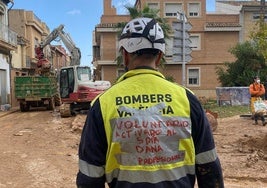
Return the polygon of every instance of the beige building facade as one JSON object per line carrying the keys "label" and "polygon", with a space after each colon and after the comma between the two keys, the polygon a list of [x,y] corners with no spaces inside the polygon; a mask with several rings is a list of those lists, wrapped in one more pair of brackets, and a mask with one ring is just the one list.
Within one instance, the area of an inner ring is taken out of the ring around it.
{"label": "beige building facade", "polygon": [[67,52],[65,48],[61,45],[52,45],[51,48],[52,57],[51,60],[53,67],[56,71],[60,70],[63,66],[64,67],[68,66],[70,61],[70,57]]}
{"label": "beige building facade", "polygon": [[10,27],[15,31],[16,31],[21,40],[20,41],[18,51],[14,55],[13,68],[21,71],[31,75],[34,74],[37,64],[38,59],[36,57],[35,48],[40,44],[44,37],[46,37],[50,32],[48,26],[43,22],[31,11],[27,11],[23,9],[12,9],[9,11]]}
{"label": "beige building facade", "polygon": [[[216,98],[216,87],[220,87],[220,83],[217,78],[216,67],[221,65],[225,62],[234,62],[235,58],[228,50],[233,47],[239,42],[243,42],[250,39],[251,32],[257,29],[256,24],[259,19],[259,14],[265,11],[265,7],[261,5],[261,1],[216,0],[216,11],[212,12],[206,12],[206,0],[182,0],[178,1],[166,0],[136,0],[134,6],[140,10],[146,6],[160,10],[160,16],[167,19],[170,25],[177,20],[178,15],[177,12],[183,13],[186,15],[188,22],[192,25],[192,29],[189,31],[190,35],[192,54],[191,52],[192,60],[185,64],[185,72],[183,69],[183,63],[174,61],[172,51],[173,39],[167,40],[166,57],[166,63],[164,67],[159,69],[165,76],[173,78],[177,83],[182,84],[189,88],[199,96],[205,96],[211,98]],[[118,67],[115,60],[119,53],[117,48],[118,42],[118,30],[115,24],[131,20],[129,15],[118,15],[110,0],[103,0],[104,9],[101,22],[95,27],[93,44],[94,52],[94,59],[93,63],[96,68],[96,73],[99,79],[109,80],[113,84],[116,80],[124,71],[122,67]],[[175,35],[170,34],[171,38]],[[267,14],[265,13],[265,19]]]}
{"label": "beige building facade", "polygon": [[[12,106],[17,106],[18,104],[15,98],[14,89],[14,84],[13,84],[15,76],[32,75],[36,74],[38,60],[36,54],[35,50],[46,37],[50,34],[50,30],[48,26],[31,11],[29,11],[22,9],[9,9],[9,24],[10,28],[16,32],[18,41],[17,45],[17,49],[12,52],[11,71],[11,90]],[[63,66],[69,65],[70,60],[68,55],[64,47],[60,45],[56,45],[48,44],[43,50],[46,58],[51,62],[53,69],[59,69]]]}
{"label": "beige building facade", "polygon": [[[153,8],[160,9],[159,13],[161,17],[166,18],[171,26],[173,22],[177,22],[178,12],[185,14],[193,29],[189,30],[190,35],[192,54],[191,52],[192,60],[185,64],[185,72],[183,69],[183,62],[176,62],[173,56],[173,41],[174,33],[170,33],[170,39],[166,40],[167,44],[165,57],[166,61],[165,67],[159,70],[167,77],[173,78],[177,83],[182,84],[189,88],[199,96],[204,96],[212,98],[216,98],[216,87],[220,85],[216,73],[216,67],[226,62],[231,62],[235,60],[232,54],[229,53],[229,49],[239,42],[239,36],[242,29],[240,22],[239,14],[233,13],[229,14],[221,13],[206,13],[206,1],[200,0],[185,0],[181,1],[163,0],[136,0],[135,7],[141,10],[146,6]],[[99,79],[108,80],[114,83],[118,77],[123,73],[123,68],[117,66],[115,60],[118,55],[118,30],[115,26],[117,23],[129,21],[130,19],[129,15],[117,15],[116,10],[112,5],[111,0],[103,0],[104,7],[104,11],[101,19],[101,23],[97,25],[95,29],[94,54],[94,64],[97,68]]]}

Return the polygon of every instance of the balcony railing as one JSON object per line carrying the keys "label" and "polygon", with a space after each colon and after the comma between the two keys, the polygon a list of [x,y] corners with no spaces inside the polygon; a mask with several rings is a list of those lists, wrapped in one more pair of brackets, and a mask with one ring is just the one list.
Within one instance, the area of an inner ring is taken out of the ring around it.
{"label": "balcony railing", "polygon": [[0,39],[5,42],[12,45],[13,46],[17,46],[17,33],[11,30],[10,30],[8,26],[0,22]]}

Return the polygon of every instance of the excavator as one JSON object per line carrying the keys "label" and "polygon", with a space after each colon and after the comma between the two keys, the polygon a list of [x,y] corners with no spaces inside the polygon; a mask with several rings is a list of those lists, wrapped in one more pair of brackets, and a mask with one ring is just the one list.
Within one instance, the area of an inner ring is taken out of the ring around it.
{"label": "excavator", "polygon": [[48,74],[48,72],[51,72],[52,65],[45,57],[43,52],[45,47],[57,38],[60,38],[69,52],[70,52],[70,66],[63,67],[57,72],[58,76],[59,84],[59,91],[61,99],[60,111],[61,117],[68,117],[89,109],[90,102],[98,95],[103,92],[111,86],[111,84],[109,81],[95,80],[93,79],[91,67],[87,66],[80,66],[81,53],[79,48],[75,44],[71,38],[64,30],[64,25],[61,25],[53,30],[35,49],[38,61],[37,66],[41,74]]}

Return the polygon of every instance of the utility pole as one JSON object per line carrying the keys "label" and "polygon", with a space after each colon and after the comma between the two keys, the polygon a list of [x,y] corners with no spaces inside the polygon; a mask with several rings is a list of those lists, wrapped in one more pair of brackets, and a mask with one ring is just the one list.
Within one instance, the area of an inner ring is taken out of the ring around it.
{"label": "utility pole", "polygon": [[191,44],[190,36],[188,32],[189,31],[192,29],[192,25],[188,22],[187,23],[187,19],[184,13],[180,13],[178,12],[177,18],[177,22],[173,22],[174,35],[173,46],[173,61],[176,62],[182,62],[182,85],[186,86],[185,85],[186,81],[185,72],[185,64],[191,61],[192,59],[191,54],[192,50],[190,46]]}

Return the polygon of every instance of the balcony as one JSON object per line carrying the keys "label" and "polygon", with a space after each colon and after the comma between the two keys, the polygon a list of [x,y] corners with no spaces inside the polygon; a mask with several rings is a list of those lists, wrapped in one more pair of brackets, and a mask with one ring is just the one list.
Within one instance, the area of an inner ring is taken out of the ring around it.
{"label": "balcony", "polygon": [[15,50],[17,47],[17,33],[11,30],[10,30],[8,26],[2,23],[0,23],[0,51],[7,54],[10,52],[8,51]]}

